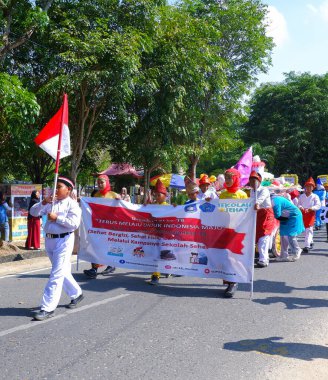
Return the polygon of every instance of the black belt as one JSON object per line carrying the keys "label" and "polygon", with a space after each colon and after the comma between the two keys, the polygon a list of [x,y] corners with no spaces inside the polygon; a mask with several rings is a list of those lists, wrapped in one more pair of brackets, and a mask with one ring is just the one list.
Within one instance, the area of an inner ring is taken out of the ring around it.
{"label": "black belt", "polygon": [[47,233],[46,236],[48,238],[62,238],[72,233],[73,232],[65,232],[67,233],[57,234],[53,234]]}

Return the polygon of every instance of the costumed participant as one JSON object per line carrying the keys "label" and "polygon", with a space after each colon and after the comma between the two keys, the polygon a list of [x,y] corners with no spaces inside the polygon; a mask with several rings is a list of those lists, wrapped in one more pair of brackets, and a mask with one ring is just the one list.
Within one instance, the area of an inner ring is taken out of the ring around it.
{"label": "costumed participant", "polygon": [[[304,230],[302,215],[299,209],[289,200],[284,197],[278,195],[273,193],[271,196],[272,205],[275,218],[280,221],[281,252],[280,257],[276,258],[276,261],[285,261],[287,262],[294,261],[300,258],[302,250],[299,246],[297,239],[297,236],[301,234]],[[288,257],[288,248],[290,244],[291,249],[292,257]]]}
{"label": "costumed participant", "polygon": [[[103,174],[104,175],[100,175],[97,179],[98,191],[93,195],[94,197],[114,199],[120,199],[120,196],[116,193],[112,191],[111,192],[111,187],[110,182],[108,176]],[[84,270],[84,274],[88,277],[94,279],[97,277],[98,273],[98,268],[102,267],[103,265],[104,264],[91,263],[92,267],[89,269]],[[101,272],[101,275],[106,276],[107,276],[114,272],[116,268],[111,266],[107,266],[106,269]]]}
{"label": "costumed participant", "polygon": [[218,198],[218,196],[213,186],[211,186],[211,182],[208,176],[209,175],[203,174],[200,179],[199,182],[199,186],[200,190],[197,196],[198,201],[199,200],[203,200],[210,201],[210,200]]}
{"label": "costumed participant", "polygon": [[186,190],[188,196],[188,200],[184,203],[185,205],[196,202],[198,200],[197,197],[200,190],[200,189],[195,182],[193,182],[187,175],[184,179]]}
{"label": "costumed participant", "polygon": [[52,265],[52,267],[49,279],[45,287],[40,310],[34,315],[34,319],[40,321],[52,317],[60,299],[63,287],[67,295],[71,298],[71,302],[66,307],[71,309],[76,307],[83,299],[83,294],[81,289],[71,274],[71,262],[70,260],[74,243],[74,236],[73,232],[78,228],[81,220],[81,210],[77,202],[70,197],[74,184],[72,180],[68,178],[60,176],[58,179],[54,201],[51,196],[44,198],[43,201],[32,206],[30,210],[31,215],[35,217],[47,215],[47,221],[44,228],[46,234],[45,241],[45,248]]}
{"label": "costumed participant", "polygon": [[294,189],[288,192],[288,193],[290,196],[292,203],[296,206],[298,206],[298,198],[300,194],[298,190],[296,189]]}
{"label": "costumed participant", "polygon": [[[249,178],[249,182],[252,189],[251,192],[251,197],[257,199],[253,209],[257,211],[256,232],[256,241],[258,248],[259,256],[259,260],[257,266],[261,268],[267,267],[269,264],[269,250],[271,234],[274,229],[276,224],[272,208],[270,194],[269,190],[265,187],[261,187],[262,178],[260,174],[255,171],[252,171]],[[256,197],[254,196],[256,191]]]}
{"label": "costumed participant", "polygon": [[[225,190],[222,191],[220,195],[220,199],[248,199],[247,195],[244,191],[240,189],[240,178],[241,176],[238,170],[232,168],[225,171],[224,175],[225,177],[225,181],[224,186]],[[233,297],[238,287],[238,283],[231,282],[224,280],[223,283],[228,285],[224,292],[224,297],[229,298]]]}
{"label": "costumed participant", "polygon": [[[167,190],[163,183],[162,183],[160,179],[158,179],[155,186],[155,190],[153,194],[154,195],[155,203],[152,203],[156,205],[161,205],[166,206],[164,205],[169,205],[166,201],[167,194]],[[150,279],[149,284],[152,285],[158,285],[159,283],[160,276],[160,272],[153,272]]]}
{"label": "costumed participant", "polygon": [[305,183],[304,187],[306,192],[300,195],[299,200],[298,206],[301,211],[303,216],[303,220],[305,228],[305,246],[303,249],[303,253],[308,253],[309,250],[313,248],[314,243],[313,242],[313,228],[315,221],[315,212],[321,208],[321,203],[319,197],[313,193],[313,189],[315,188],[315,184],[313,179],[311,176]]}
{"label": "costumed participant", "polygon": [[38,190],[34,190],[31,194],[30,202],[28,208],[28,215],[27,220],[28,234],[25,246],[28,250],[33,249],[39,250],[40,248],[40,230],[41,232],[40,223],[40,216],[34,217],[31,215],[30,210],[33,205],[39,203],[40,199],[40,193]]}
{"label": "costumed participant", "polygon": [[[328,207],[328,185],[326,182],[324,186],[326,191],[325,205],[325,209],[327,209]],[[326,220],[324,222],[326,225],[326,234],[327,238],[326,242],[328,242],[328,224]],[[325,212],[325,218],[327,213],[328,212]]]}
{"label": "costumed participant", "polygon": [[321,203],[321,207],[320,209],[316,211],[315,218],[315,230],[320,230],[323,223],[321,219],[321,210],[326,207],[325,206],[326,191],[324,187],[320,178],[317,178],[316,187],[317,188],[313,190],[313,193],[317,195],[319,198]]}

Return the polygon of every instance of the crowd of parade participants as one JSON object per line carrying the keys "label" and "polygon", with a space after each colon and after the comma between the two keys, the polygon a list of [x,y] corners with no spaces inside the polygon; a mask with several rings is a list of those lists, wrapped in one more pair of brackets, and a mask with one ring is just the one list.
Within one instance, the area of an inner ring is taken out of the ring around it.
{"label": "crowd of parade participants", "polygon": [[[306,253],[313,248],[313,229],[320,229],[322,224],[320,216],[321,210],[325,205],[326,192],[320,180],[316,184],[311,177],[305,183],[303,192],[294,187],[286,189],[267,187],[262,185],[262,175],[257,171],[252,171],[249,177],[247,192],[241,188],[240,181],[241,176],[238,170],[232,168],[225,171],[223,188],[217,191],[206,174],[201,176],[198,182],[186,176],[185,181],[186,192],[188,199],[185,204],[204,200],[208,202],[216,198],[225,199],[245,199],[250,197],[254,199],[254,209],[257,215],[256,232],[255,240],[258,253],[256,264],[257,268],[266,268],[269,264],[269,253],[278,228],[279,229],[281,249],[280,256],[276,257],[276,261],[293,262],[300,259],[302,253]],[[81,288],[74,279],[71,273],[70,256],[72,252],[74,243],[74,232],[79,226],[81,218],[81,209],[72,196],[74,185],[73,181],[66,177],[59,177],[57,187],[55,199],[48,197],[32,205],[29,211],[32,217],[48,216],[44,229],[45,233],[45,248],[52,264],[52,270],[44,291],[40,310],[34,314],[34,319],[41,321],[52,316],[58,304],[63,288],[72,301],[66,307],[75,308],[84,298]],[[108,176],[100,175],[97,179],[98,190],[91,195],[97,197],[131,201],[124,187],[120,195],[112,191]],[[144,203],[151,203],[165,206],[170,205],[167,201],[168,191],[159,178],[153,191],[153,198]],[[105,266],[100,263],[92,263],[90,269],[84,270],[84,274],[91,279],[96,279],[98,275],[109,276],[115,271],[115,267]],[[238,283],[223,281],[226,286],[223,297],[231,298],[236,294]],[[149,285],[159,285],[161,274],[157,272],[153,272],[149,281]],[[305,236],[304,247],[301,248],[297,239],[303,232]],[[102,267],[106,267],[102,271],[98,269]]]}

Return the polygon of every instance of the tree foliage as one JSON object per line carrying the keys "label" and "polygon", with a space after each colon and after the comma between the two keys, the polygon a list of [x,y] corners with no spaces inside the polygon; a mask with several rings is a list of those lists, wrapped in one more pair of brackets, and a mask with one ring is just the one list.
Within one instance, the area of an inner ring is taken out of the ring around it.
{"label": "tree foliage", "polygon": [[292,72],[287,74],[283,82],[263,85],[255,91],[250,103],[250,113],[248,122],[244,126],[244,132],[245,140],[250,144],[254,142],[258,143],[270,153],[270,159],[273,164],[272,171],[277,175],[288,172],[297,174],[300,178],[304,179],[308,177],[327,173],[327,167],[326,163],[328,152],[328,137],[326,132],[328,127],[328,74],[321,76],[307,73],[299,74]]}

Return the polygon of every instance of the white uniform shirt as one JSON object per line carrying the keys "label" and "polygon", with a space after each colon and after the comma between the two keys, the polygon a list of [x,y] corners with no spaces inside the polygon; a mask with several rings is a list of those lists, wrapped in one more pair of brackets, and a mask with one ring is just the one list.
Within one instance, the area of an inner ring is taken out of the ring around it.
{"label": "white uniform shirt", "polygon": [[320,209],[321,207],[321,202],[319,198],[316,194],[312,193],[308,196],[304,193],[299,196],[298,207],[302,207],[305,209],[311,209],[314,211],[316,211]]}
{"label": "white uniform shirt", "polygon": [[52,211],[52,204],[42,205],[42,201],[32,206],[30,210],[30,214],[35,217],[37,216],[46,215],[51,212],[56,213],[58,217],[56,221],[51,221],[47,220],[44,229],[45,233],[56,234],[60,234],[68,232],[72,232],[78,228],[81,220],[81,210],[77,202],[70,197],[60,200],[56,200]]}
{"label": "white uniform shirt", "polygon": [[[257,198],[256,202],[259,206],[262,209],[271,208],[272,206],[269,190],[265,187],[259,186],[257,190]],[[251,197],[254,198],[255,198],[255,193],[253,189],[251,189]]]}
{"label": "white uniform shirt", "polygon": [[214,199],[219,198],[214,188],[213,187],[209,187],[207,191],[204,193],[200,190],[197,196],[197,200],[206,200],[204,199],[209,198]]}

